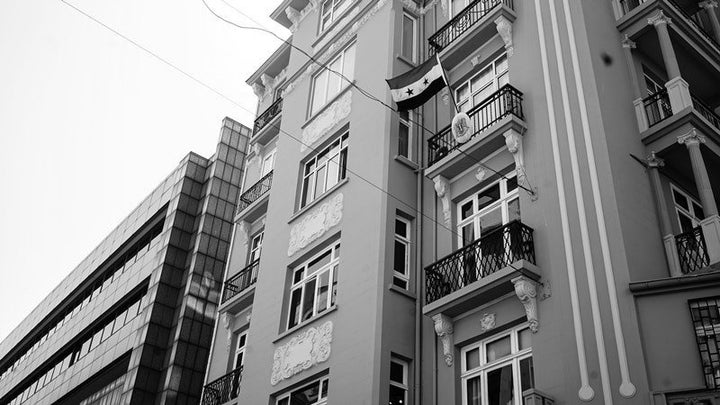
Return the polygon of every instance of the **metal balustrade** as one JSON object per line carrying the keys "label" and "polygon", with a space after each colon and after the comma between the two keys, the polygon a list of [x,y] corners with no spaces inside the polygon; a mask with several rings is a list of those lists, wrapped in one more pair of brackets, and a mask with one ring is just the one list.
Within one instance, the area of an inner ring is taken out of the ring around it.
{"label": "metal balustrade", "polygon": [[720,117],[708,106],[695,96],[691,94],[691,99],[693,104],[693,108],[701,115],[711,123],[716,129],[720,130]]}
{"label": "metal balustrade", "polygon": [[481,238],[443,258],[425,268],[426,286],[426,304],[431,303],[496,272],[501,269],[519,260],[526,260],[534,264],[535,258],[533,235],[533,229],[516,220],[486,233]]}
{"label": "metal balustrade", "polygon": [[[513,115],[520,119],[524,119],[522,104],[523,94],[511,85],[507,84],[467,112],[471,120],[473,134],[471,138],[476,136],[483,131],[506,116]],[[428,165],[432,165],[446,156],[452,151],[458,148],[461,144],[456,141],[451,130],[451,126],[447,126],[430,139],[428,139]]]}
{"label": "metal balustrade", "polygon": [[254,122],[253,135],[257,134],[261,130],[278,115],[282,112],[282,98],[278,98],[275,102],[256,118]]}
{"label": "metal balustrade", "polygon": [[680,267],[683,274],[688,274],[699,270],[705,267],[709,266],[709,258],[703,233],[702,228],[699,226],[692,230],[675,236]]}
{"label": "metal balustrade", "polygon": [[503,4],[513,10],[513,0],[474,0],[428,39],[429,45],[428,55],[431,56],[445,48],[458,38],[491,11],[495,8]]}
{"label": "metal balustrade", "polygon": [[271,171],[248,189],[240,196],[237,211],[238,214],[244,210],[254,202],[261,198],[265,194],[271,189],[273,175],[273,171]]}
{"label": "metal balustrade", "polygon": [[220,405],[238,397],[242,375],[243,367],[242,366],[233,370],[229,373],[217,379],[206,385],[203,390],[203,394],[201,400],[201,405]]}
{"label": "metal balustrade", "polygon": [[651,127],[657,124],[667,118],[673,115],[667,89],[661,89],[661,90],[643,99],[643,103],[648,121],[648,126]]}
{"label": "metal balustrade", "polygon": [[247,289],[252,285],[256,284],[259,266],[259,259],[256,259],[235,275],[226,281],[223,294],[222,301],[224,303],[231,298]]}

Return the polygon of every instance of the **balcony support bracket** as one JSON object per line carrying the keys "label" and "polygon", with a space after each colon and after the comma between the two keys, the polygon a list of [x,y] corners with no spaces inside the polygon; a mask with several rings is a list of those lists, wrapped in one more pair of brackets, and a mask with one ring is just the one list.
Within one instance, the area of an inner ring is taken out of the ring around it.
{"label": "balcony support bracket", "polygon": [[537,308],[537,283],[528,277],[521,276],[511,280],[514,286],[515,292],[518,298],[524,307],[529,324],[530,330],[535,334],[538,330],[539,326]]}
{"label": "balcony support bracket", "polygon": [[447,226],[451,226],[450,196],[449,187],[449,182],[445,177],[441,176],[437,176],[433,178],[434,186],[437,196],[441,199],[444,221]]}
{"label": "balcony support bracket", "polygon": [[452,319],[448,316],[443,314],[437,314],[432,317],[436,334],[440,339],[442,344],[444,357],[447,367],[452,367],[454,359],[453,348],[454,344],[453,339],[453,335],[454,331]]}
{"label": "balcony support bracket", "polygon": [[223,326],[226,331],[226,347],[228,351],[230,350],[232,337],[233,335],[232,331],[233,317],[231,314],[227,312],[223,314],[222,318]]}
{"label": "balcony support bracket", "polygon": [[720,263],[720,218],[717,214],[708,217],[701,221],[700,223],[705,241],[710,265]]}
{"label": "balcony support bracket", "polygon": [[516,129],[512,128],[504,132],[505,142],[507,148],[514,158],[516,168],[518,183],[527,190],[534,190],[530,193],[531,201],[536,201],[538,197],[537,191],[533,189],[528,180],[527,177],[524,164],[523,141],[523,136]]}
{"label": "balcony support bracket", "polygon": [[502,15],[493,21],[495,22],[497,31],[504,42],[506,51],[508,58],[512,57],[514,52],[513,42],[512,35],[512,30],[513,24],[508,18]]}

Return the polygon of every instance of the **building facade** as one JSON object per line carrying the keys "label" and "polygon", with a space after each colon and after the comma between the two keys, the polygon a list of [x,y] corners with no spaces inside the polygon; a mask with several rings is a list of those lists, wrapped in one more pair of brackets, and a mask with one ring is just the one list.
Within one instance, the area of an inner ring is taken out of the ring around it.
{"label": "building facade", "polygon": [[[233,236],[201,404],[548,404],[720,404],[720,271],[720,115],[720,30],[716,1],[626,0],[434,0],[284,0],[271,15],[293,35],[248,80],[259,100],[239,205],[234,217]],[[386,81],[436,56],[443,63],[449,86],[422,107],[407,113],[395,113]],[[469,115],[470,131],[453,131],[450,125],[457,109]]]}
{"label": "building facade", "polygon": [[226,117],[215,153],[210,159],[189,153],[164,181],[146,198],[35,309],[0,345],[0,404],[184,404],[199,403],[224,268],[231,237],[233,214],[239,193],[250,129]]}

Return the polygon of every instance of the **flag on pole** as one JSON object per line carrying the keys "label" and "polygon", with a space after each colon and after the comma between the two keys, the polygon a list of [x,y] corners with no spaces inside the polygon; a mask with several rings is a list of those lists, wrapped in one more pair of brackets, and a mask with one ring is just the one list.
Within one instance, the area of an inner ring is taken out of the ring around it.
{"label": "flag on pole", "polygon": [[399,76],[386,80],[391,90],[392,99],[397,103],[398,110],[403,111],[417,108],[426,102],[433,96],[439,92],[446,84],[443,70],[440,64],[437,54],[435,58],[430,58],[422,64]]}

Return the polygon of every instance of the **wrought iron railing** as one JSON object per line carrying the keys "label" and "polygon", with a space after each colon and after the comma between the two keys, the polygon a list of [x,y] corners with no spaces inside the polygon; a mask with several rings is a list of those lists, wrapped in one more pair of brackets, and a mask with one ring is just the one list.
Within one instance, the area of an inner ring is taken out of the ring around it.
{"label": "wrought iron railing", "polygon": [[518,219],[491,231],[486,233],[481,238],[443,258],[425,268],[426,284],[426,303],[431,303],[472,283],[490,275],[516,261],[523,259],[535,264],[535,255],[532,228],[522,224]]}
{"label": "wrought iron railing", "polygon": [[720,117],[708,106],[698,98],[691,94],[692,103],[695,110],[712,124],[716,129],[720,129]]}
{"label": "wrought iron railing", "polygon": [[241,366],[233,370],[229,373],[211,382],[204,387],[201,401],[201,405],[220,405],[238,397],[242,375],[243,366]]}
{"label": "wrought iron railing", "polygon": [[259,259],[256,259],[243,269],[225,282],[224,290],[222,300],[223,303],[231,298],[247,289],[252,285],[256,283],[258,274],[259,264]]}
{"label": "wrought iron railing", "polygon": [[254,202],[256,201],[271,189],[273,175],[273,171],[271,171],[248,189],[240,196],[237,211],[238,214]]}
{"label": "wrought iron railing", "polygon": [[[524,119],[522,104],[523,94],[508,83],[499,90],[471,109],[467,113],[471,120],[472,124],[473,137],[477,135],[498,121],[507,116],[514,115],[520,119]],[[450,126],[448,126],[428,140],[428,163],[430,166],[446,156],[461,145],[454,138]]]}
{"label": "wrought iron railing", "polygon": [[493,9],[503,4],[512,9],[513,9],[513,0],[474,0],[428,39],[429,45],[429,49],[428,54],[432,56],[446,47],[454,41],[486,15]]}
{"label": "wrought iron railing", "polygon": [[709,258],[702,229],[699,225],[690,231],[675,236],[676,241],[678,256],[682,273],[687,274],[697,271],[709,265]]}
{"label": "wrought iron railing", "polygon": [[649,128],[669,117],[673,114],[668,94],[667,89],[662,89],[657,92],[643,99],[643,103],[647,117]]}
{"label": "wrought iron railing", "polygon": [[253,135],[257,133],[261,130],[278,115],[282,112],[282,98],[278,98],[274,103],[255,119],[254,124]]}

